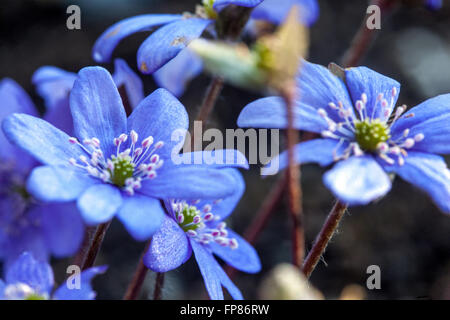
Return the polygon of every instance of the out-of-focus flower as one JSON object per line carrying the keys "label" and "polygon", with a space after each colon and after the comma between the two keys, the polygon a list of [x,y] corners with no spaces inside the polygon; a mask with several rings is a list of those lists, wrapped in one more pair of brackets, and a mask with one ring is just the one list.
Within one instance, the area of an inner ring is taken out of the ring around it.
{"label": "out-of-focus flower", "polygon": [[290,8],[297,3],[301,8],[300,20],[308,25],[314,21],[318,14],[318,7],[315,0],[286,0],[280,1],[264,0],[203,0],[202,5],[198,6],[195,14],[187,13],[183,15],[169,14],[146,14],[125,19],[109,27],[97,40],[93,49],[93,57],[98,62],[108,62],[114,49],[123,38],[140,31],[148,31],[159,26],[157,31],[153,32],[141,45],[137,53],[137,63],[141,72],[147,74],[154,74],[155,79],[159,86],[165,88],[176,96],[182,95],[189,81],[200,73],[203,69],[201,60],[191,52],[185,49],[191,41],[200,37],[206,30],[212,38],[217,38],[217,31],[213,28],[219,16],[219,12],[227,5],[234,5],[251,8],[256,7],[251,18],[267,21],[276,25],[284,20]]}
{"label": "out-of-focus flower", "polygon": [[[232,177],[226,172],[211,170],[208,166],[190,165],[175,165],[170,156],[179,154],[188,126],[188,117],[184,106],[165,89],[159,89],[140,102],[127,119],[120,95],[110,74],[102,67],[87,67],[80,71],[70,94],[70,107],[74,123],[74,138],[43,120],[26,114],[13,114],[4,120],[3,129],[10,141],[32,155],[44,165],[33,170],[27,184],[27,190],[37,199],[48,202],[63,202],[76,201],[84,221],[91,226],[104,223],[117,216],[136,240],[148,239],[159,227],[165,215],[159,199],[167,197],[189,199],[224,197],[232,193]],[[172,134],[181,129],[180,141],[173,141]]]}
{"label": "out-of-focus flower", "polygon": [[260,287],[260,298],[266,300],[322,300],[323,296],[321,292],[316,289],[311,285],[303,274],[298,268],[290,264],[284,263],[276,266],[264,279]]}
{"label": "out-of-focus flower", "polygon": [[[300,94],[295,110],[295,127],[300,130],[320,133],[322,138],[301,143],[296,146],[295,162],[300,163],[316,162],[325,167],[335,162],[335,166],[324,175],[324,183],[340,200],[351,205],[363,205],[385,195],[391,187],[390,173],[396,174],[429,194],[436,204],[443,212],[450,213],[450,172],[443,158],[437,154],[450,154],[450,94],[442,95],[428,100],[406,112],[407,106],[395,107],[400,89],[400,84],[396,81],[364,67],[344,69],[342,73],[345,82],[320,65],[305,62],[300,72],[297,81]],[[278,97],[268,97],[253,102],[245,107],[239,116],[238,125],[244,127],[284,128],[287,124],[285,106],[282,99]],[[273,159],[282,168],[287,167],[287,152]],[[274,174],[268,166],[262,174]]]}
{"label": "out-of-focus flower", "polygon": [[103,266],[90,268],[79,274],[79,287],[74,283],[70,286],[66,283],[62,285],[53,292],[54,282],[53,271],[48,263],[35,259],[32,254],[24,251],[20,256],[11,266],[8,270],[5,277],[5,281],[0,280],[0,300],[46,300],[50,299],[57,300],[91,300],[95,299],[96,294],[93,290],[90,283],[93,277],[106,271],[107,267]]}
{"label": "out-of-focus flower", "polygon": [[144,264],[150,269],[156,272],[165,272],[175,269],[188,260],[193,252],[211,299],[223,299],[222,286],[226,288],[234,299],[242,299],[242,294],[222,269],[214,257],[216,255],[235,268],[248,273],[257,273],[261,268],[259,258],[253,247],[242,238],[227,227],[224,221],[232,212],[242,196],[245,186],[242,176],[237,169],[219,169],[227,172],[234,177],[232,184],[234,192],[231,196],[216,201],[198,200],[194,201],[182,200],[166,200],[165,205],[168,211],[160,230],[154,234],[148,251],[144,257]]}

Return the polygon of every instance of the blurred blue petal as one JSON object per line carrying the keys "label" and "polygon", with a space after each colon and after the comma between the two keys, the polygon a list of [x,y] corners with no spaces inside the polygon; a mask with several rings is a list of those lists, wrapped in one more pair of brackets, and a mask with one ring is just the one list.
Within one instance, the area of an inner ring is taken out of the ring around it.
{"label": "blurred blue petal", "polygon": [[101,149],[107,159],[114,149],[113,139],[126,132],[126,116],[120,95],[110,74],[106,69],[99,67],[86,67],[81,70],[70,94],[70,104],[74,125],[75,134],[81,141],[95,137],[100,140]]}
{"label": "blurred blue petal", "polygon": [[117,216],[124,225],[127,230],[136,240],[141,241],[146,240],[152,236],[159,228],[163,220],[165,214],[159,200],[137,194],[129,197],[127,196],[123,197],[123,201],[122,205],[117,213]]}
{"label": "blurred blue petal", "polygon": [[98,182],[77,168],[72,169],[72,168],[52,166],[41,166],[34,169],[30,175],[27,182],[27,191],[37,199],[44,201],[69,201],[74,200],[90,186]]}
{"label": "blurred blue petal", "polygon": [[113,78],[117,88],[124,87],[130,104],[133,109],[144,99],[144,92],[142,80],[140,78],[128,65],[123,59],[115,59],[114,63],[115,67],[115,71],[113,75]]}
{"label": "blurred blue petal", "polygon": [[99,37],[94,45],[92,54],[95,61],[100,62],[109,62],[113,51],[120,41],[124,38],[134,33],[141,31],[148,31],[157,26],[169,23],[181,19],[182,15],[162,14],[146,14],[125,19],[118,22],[111,26]]}
{"label": "blurred blue petal", "polygon": [[29,252],[25,252],[13,263],[7,271],[5,281],[9,284],[25,283],[40,294],[49,294],[54,284],[53,272],[49,264],[34,259],[34,258]]}
{"label": "blurred blue petal", "polygon": [[399,166],[397,162],[393,165],[389,165],[381,160],[380,163],[382,163],[386,171],[396,173],[403,179],[407,181],[426,192],[433,200],[442,211],[448,214],[450,213],[450,172],[445,161],[442,157],[436,155],[418,152],[409,151],[404,164]]}
{"label": "blurred blue petal", "polygon": [[323,179],[325,184],[339,200],[350,205],[364,205],[385,195],[391,188],[391,180],[372,156],[364,156],[358,157],[354,156],[345,160],[338,162],[332,169],[325,173]]}
{"label": "blurred blue petal", "polygon": [[[377,118],[383,121],[388,119],[396,104],[400,90],[400,84],[394,80],[365,67],[358,67],[356,68],[350,68],[345,70],[346,83],[349,89],[354,105],[356,105],[356,101],[360,100],[363,93],[367,95],[366,113],[369,118]],[[381,93],[384,98],[392,108],[388,107],[387,111],[383,110],[379,96]],[[395,95],[393,95],[393,88],[395,88]]]}
{"label": "blurred blue petal", "polygon": [[160,68],[176,56],[193,40],[201,36],[202,32],[214,21],[212,20],[197,18],[186,18],[164,26],[160,28],[148,37],[141,45],[137,54],[137,61],[140,71],[146,74],[151,74]]}
{"label": "blurred blue petal", "polygon": [[122,204],[122,197],[117,187],[107,184],[99,184],[90,187],[78,198],[77,203],[78,207],[85,222],[89,225],[95,225],[109,221],[116,213]]}
{"label": "blurred blue petal", "polygon": [[108,267],[104,266],[99,266],[87,269],[80,274],[81,279],[80,284],[80,288],[71,288],[65,283],[58,288],[55,292],[53,298],[57,300],[92,300],[96,298],[96,293],[93,289],[91,285],[92,280],[96,275],[105,273]]}
{"label": "blurred blue petal", "polygon": [[199,74],[201,73],[203,66],[202,60],[189,50],[183,49],[179,54],[168,62],[154,73],[154,77],[156,82],[159,86],[168,90],[177,97],[181,96],[184,92],[189,82]]}
{"label": "blurred blue petal", "polygon": [[187,237],[185,233],[177,223],[170,217],[166,215],[158,231],[153,235],[150,246],[143,259],[145,265],[154,272],[166,272],[174,269],[178,267],[189,259],[192,253],[192,250]]}
{"label": "blurred blue petal", "polygon": [[319,6],[317,0],[265,0],[253,10],[251,17],[255,19],[265,20],[272,23],[276,25],[280,24],[286,19],[287,15],[293,6],[295,5],[299,6],[300,11],[299,14],[299,19],[304,25],[310,26],[318,19],[319,15]]}

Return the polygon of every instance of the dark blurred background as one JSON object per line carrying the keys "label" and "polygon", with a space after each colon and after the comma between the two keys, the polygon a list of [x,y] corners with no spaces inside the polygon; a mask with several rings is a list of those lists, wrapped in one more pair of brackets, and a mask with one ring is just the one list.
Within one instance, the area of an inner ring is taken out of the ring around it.
{"label": "dark blurred background", "polygon": [[[365,288],[367,266],[375,264],[381,267],[381,290],[364,290],[368,299],[450,299],[450,217],[440,213],[424,194],[397,178],[391,193],[380,201],[363,208],[351,208],[311,279],[314,286],[323,292],[326,298],[338,298],[345,287],[354,283]],[[43,102],[35,93],[31,83],[31,75],[41,65],[53,65],[75,72],[82,67],[95,64],[91,57],[91,49],[96,39],[108,26],[124,18],[143,13],[177,13],[194,10],[196,0],[121,0],[71,1],[43,0],[39,1],[1,0],[0,5],[0,77],[11,77],[21,84],[32,96],[37,104],[43,108]],[[399,103],[413,106],[430,97],[450,91],[450,2],[444,0],[444,9],[433,13],[420,7],[403,7],[384,17],[382,27],[369,52],[361,64],[394,78],[402,83]],[[364,16],[368,2],[361,0],[319,0],[321,12],[319,21],[311,28],[310,61],[326,65],[330,62],[338,62],[348,47]],[[107,235],[97,263],[111,265],[107,274],[96,279],[95,286],[101,299],[121,299],[145,244],[135,242],[116,220]],[[238,274],[235,281],[247,298],[259,299],[259,284],[271,269],[279,263],[290,261],[289,221],[284,205],[281,205],[256,244],[263,264],[263,271],[257,275]],[[333,198],[321,183],[323,169],[309,164],[303,167],[304,212],[308,249],[332,205]],[[248,188],[230,222],[235,230],[242,232],[248,225],[277,177],[262,179],[256,166],[244,173]],[[190,299],[207,297],[196,265],[192,258],[188,263],[167,275],[163,298],[172,299]],[[221,128],[235,128],[237,116],[243,107],[258,96],[227,86],[218,101],[210,126]],[[191,83],[186,93],[181,99],[193,119],[210,78],[203,75]],[[114,56],[126,59],[132,68],[136,70],[136,50],[148,33],[140,33],[125,39],[115,51]],[[70,31],[66,27],[66,7],[72,3],[81,6],[81,30]],[[54,261],[58,281],[63,281],[68,260]],[[154,274],[149,274],[141,297],[152,296]],[[142,76],[147,95],[156,88],[151,76]]]}

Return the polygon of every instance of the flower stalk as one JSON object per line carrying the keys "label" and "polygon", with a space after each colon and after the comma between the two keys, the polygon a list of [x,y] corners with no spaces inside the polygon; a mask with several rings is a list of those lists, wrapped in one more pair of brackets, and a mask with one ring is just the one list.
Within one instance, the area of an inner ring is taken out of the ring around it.
{"label": "flower stalk", "polygon": [[148,249],[151,242],[151,240],[149,240],[146,245],[144,250],[141,256],[137,267],[132,279],[129,284],[125,293],[123,300],[136,300],[140,293],[146,276],[149,269],[144,265],[143,259],[144,255]]}

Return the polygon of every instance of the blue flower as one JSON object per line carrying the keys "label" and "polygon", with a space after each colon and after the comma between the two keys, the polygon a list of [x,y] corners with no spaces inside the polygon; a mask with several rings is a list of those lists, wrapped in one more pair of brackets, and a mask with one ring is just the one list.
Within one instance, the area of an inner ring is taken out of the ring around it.
{"label": "blue flower", "polygon": [[443,5],[443,1],[441,0],[426,0],[425,2],[426,7],[431,10],[437,10],[441,9]]}
{"label": "blue flower", "polygon": [[280,1],[264,0],[203,0],[203,5],[196,15],[154,14],[140,15],[122,20],[108,28],[98,39],[93,48],[93,57],[98,62],[108,62],[114,49],[123,38],[140,31],[147,31],[157,27],[161,27],[148,37],[141,45],[137,53],[137,61],[140,71],[145,74],[153,74],[158,85],[168,90],[176,96],[182,95],[189,81],[200,73],[203,69],[201,60],[188,50],[184,50],[191,41],[201,36],[204,31],[208,30],[212,36],[216,38],[216,33],[212,28],[218,13],[224,6],[232,4],[248,7],[256,7],[252,17],[256,19],[263,19],[276,24],[282,21],[293,4],[299,4],[304,8],[302,17],[308,24],[316,20],[318,13],[318,6],[315,0],[284,0]]}
{"label": "blue flower", "polygon": [[[44,204],[37,201],[26,192],[26,181],[30,172],[38,163],[26,153],[9,143],[4,135],[0,133],[0,238],[0,257],[5,263],[6,268],[25,250],[29,251],[40,259],[48,259],[50,255],[61,257],[68,256],[76,252],[82,240],[84,227],[79,213],[74,203],[60,203]],[[0,100],[2,104],[0,120],[15,112],[20,112],[37,116],[37,110],[27,93],[14,81],[6,78],[0,82]],[[70,88],[61,83],[60,86],[55,86],[55,91],[63,91]],[[62,121],[70,115],[62,112],[60,116]],[[55,106],[56,110],[63,106]]]}
{"label": "blue flower", "polygon": [[[450,154],[450,94],[441,95],[426,101],[406,112],[406,106],[395,107],[400,89],[400,84],[396,81],[364,67],[345,69],[345,83],[324,67],[306,62],[298,75],[298,84],[300,97],[295,108],[295,128],[321,134],[323,138],[312,140],[298,144],[295,151],[297,163],[317,162],[324,167],[337,161],[335,166],[324,175],[324,183],[338,198],[350,205],[360,205],[365,204],[386,194],[391,189],[391,181],[388,174],[393,173],[428,193],[442,211],[450,214],[450,172],[444,160],[439,154]],[[238,126],[248,127],[286,128],[287,124],[284,105],[279,97],[269,97],[255,101],[244,108],[238,119]],[[272,160],[272,168],[287,166],[287,155],[285,151],[278,157]],[[265,174],[275,173],[270,167],[265,169]]]}
{"label": "blue flower", "polygon": [[[55,202],[76,201],[84,221],[89,225],[95,225],[109,221],[116,215],[135,239],[142,240],[149,238],[159,227],[165,215],[159,199],[168,197],[190,199],[223,197],[233,192],[232,188],[228,182],[232,179],[229,174],[205,166],[193,165],[176,165],[171,159],[171,155],[177,155],[182,147],[188,124],[188,117],[184,106],[166,90],[162,89],[157,90],[140,102],[127,119],[121,98],[110,74],[102,67],[87,67],[80,71],[70,94],[70,107],[74,123],[74,138],[43,120],[26,114],[14,114],[3,120],[3,130],[10,141],[28,152],[44,165],[33,170],[27,183],[27,190],[36,198],[42,201]],[[172,135],[180,130],[184,133],[176,141],[172,140]]]}
{"label": "blue flower", "polygon": [[0,300],[46,300],[50,299],[57,300],[91,300],[95,299],[96,294],[93,290],[90,283],[94,276],[105,272],[107,268],[104,266],[90,268],[80,273],[79,285],[78,288],[75,280],[69,287],[68,283],[63,284],[53,292],[54,280],[53,272],[49,264],[35,259],[32,254],[24,251],[20,256],[11,266],[6,273],[5,282],[0,279]]}
{"label": "blue flower", "polygon": [[233,175],[234,179],[232,184],[235,191],[232,195],[223,199],[211,201],[203,200],[188,201],[171,199],[164,202],[168,212],[160,229],[154,234],[148,251],[144,257],[144,264],[150,269],[156,272],[167,272],[178,267],[189,259],[193,251],[208,292],[211,299],[223,299],[222,285],[226,288],[234,299],[242,299],[242,295],[239,290],[231,281],[213,256],[215,254],[227,263],[237,269],[250,273],[260,272],[261,267],[259,258],[253,247],[242,238],[227,227],[224,221],[232,212],[242,196],[245,186],[242,176],[237,169],[223,169]]}

